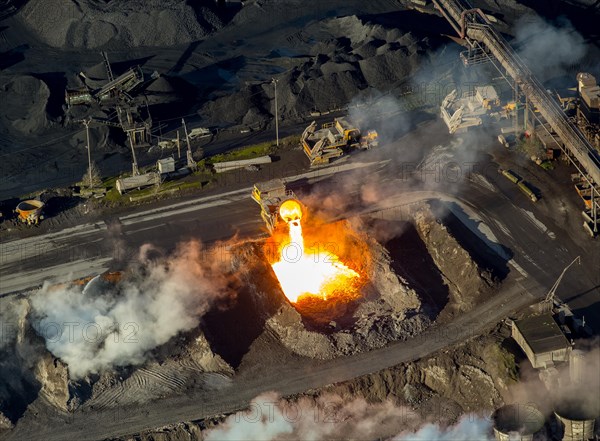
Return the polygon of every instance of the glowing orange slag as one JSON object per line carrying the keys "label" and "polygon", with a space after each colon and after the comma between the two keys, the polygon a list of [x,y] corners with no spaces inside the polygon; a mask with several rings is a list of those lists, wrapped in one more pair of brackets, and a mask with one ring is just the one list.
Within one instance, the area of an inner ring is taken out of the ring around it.
{"label": "glowing orange slag", "polygon": [[296,222],[298,224],[302,217],[302,206],[297,200],[293,199],[288,199],[281,204],[279,211],[281,218],[287,223]]}
{"label": "glowing orange slag", "polygon": [[332,296],[352,289],[353,283],[360,277],[358,273],[342,263],[338,256],[327,250],[323,250],[318,246],[306,249],[304,245],[304,240],[300,221],[302,217],[302,207],[296,200],[287,200],[280,206],[280,216],[287,222],[289,229],[289,239],[279,248],[280,260],[272,264],[273,269],[285,295],[291,302],[296,303],[301,296],[309,295],[318,296],[325,300]]}

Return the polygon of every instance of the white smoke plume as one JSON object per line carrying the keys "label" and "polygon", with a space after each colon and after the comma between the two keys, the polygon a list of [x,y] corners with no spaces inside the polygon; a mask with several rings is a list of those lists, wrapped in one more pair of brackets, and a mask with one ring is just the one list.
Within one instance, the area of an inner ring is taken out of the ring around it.
{"label": "white smoke plume", "polygon": [[563,18],[554,25],[537,16],[527,16],[519,20],[515,27],[515,39],[513,43],[517,48],[519,54],[528,65],[534,74],[544,80],[566,73],[567,69],[582,60],[587,51],[584,38],[578,33],[567,19]]}
{"label": "white smoke plume", "polygon": [[428,423],[422,426],[422,420],[412,411],[407,408],[395,405],[390,401],[379,403],[369,403],[360,397],[350,401],[334,394],[325,394],[315,399],[303,398],[297,401],[286,401],[273,392],[256,397],[247,410],[230,416],[219,426],[207,432],[205,436],[206,441],[247,440],[301,440],[313,441],[335,439],[355,440],[374,439],[382,437],[389,438],[399,441],[453,441],[492,440],[491,420],[471,414],[462,417],[456,425],[444,428],[436,424]]}
{"label": "white smoke plume", "polygon": [[396,139],[410,128],[410,120],[407,111],[409,110],[405,104],[400,100],[390,95],[383,95],[367,100],[360,98],[355,98],[349,105],[348,118],[362,130],[375,130],[383,141],[388,141]]}
{"label": "white smoke plume", "polygon": [[[287,401],[272,392],[255,397],[247,410],[231,415],[220,425],[206,432],[205,437],[206,441],[227,440],[301,440],[357,439],[389,439],[396,441],[494,441],[493,420],[490,415],[463,414],[454,425],[439,424],[429,418],[423,419],[411,410],[388,401],[380,403],[370,403],[361,398],[349,400],[335,394],[324,394],[315,399],[304,397],[296,401]],[[542,411],[547,419],[557,406],[572,405],[590,412],[598,412],[599,393],[600,351],[598,340],[588,342],[589,347],[585,352],[585,361],[582,365],[576,382],[572,382],[568,374],[568,365],[560,374],[550,393],[538,382],[524,379],[511,388],[511,404],[532,406]],[[535,439],[546,439],[544,430]]]}
{"label": "white smoke plume", "polygon": [[408,433],[403,433],[393,438],[394,441],[487,441],[491,441],[495,438],[492,435],[492,424],[491,420],[470,414],[462,416],[456,425],[444,428],[437,424],[427,423],[416,432]]}
{"label": "white smoke plume", "polygon": [[142,363],[148,358],[150,351],[180,333],[198,326],[201,318],[215,300],[235,295],[231,273],[231,262],[224,256],[220,259],[206,258],[206,251],[198,241],[179,245],[173,256],[150,258],[158,251],[147,245],[141,246],[138,267],[116,284],[103,283],[98,279],[83,290],[77,286],[54,287],[47,284],[31,297],[33,327],[43,337],[50,352],[68,364],[70,377],[78,378],[116,366],[123,366]]}
{"label": "white smoke plume", "polygon": [[[354,169],[337,175],[331,179],[316,183],[311,189],[310,194],[302,195],[302,200],[317,216],[329,219],[338,217],[342,214],[347,217],[369,210],[391,208],[405,203],[402,195],[410,191],[432,190],[451,195],[460,196],[468,182],[478,175],[483,176],[492,171],[488,166],[479,161],[478,138],[476,134],[466,133],[443,144],[432,145],[423,140],[423,145],[414,145],[415,139],[398,140],[388,145],[381,146],[360,156],[355,156],[353,160],[371,163],[370,167]],[[373,161],[385,161],[389,161],[373,165]],[[419,150],[419,156],[415,155],[414,150]],[[493,168],[493,173],[497,174],[497,169]]]}
{"label": "white smoke plume", "polygon": [[540,378],[540,371],[544,375],[543,371],[535,370],[527,363],[524,364],[520,373],[520,380],[509,389],[509,399],[514,402],[531,405],[541,411],[544,415],[548,416],[555,410],[559,409],[600,416],[600,341],[596,338],[585,343],[579,342],[584,355],[584,362],[576,364],[578,368],[576,373],[569,369],[569,364],[558,365],[556,371],[549,370],[547,374],[551,387],[547,389]]}
{"label": "white smoke plume", "polygon": [[250,403],[250,410],[238,413],[227,418],[222,427],[210,430],[204,438],[207,441],[225,441],[229,440],[236,441],[250,440],[265,441],[279,439],[283,439],[284,436],[293,434],[294,428],[289,418],[285,415],[278,396],[273,393],[267,393],[257,397]]}

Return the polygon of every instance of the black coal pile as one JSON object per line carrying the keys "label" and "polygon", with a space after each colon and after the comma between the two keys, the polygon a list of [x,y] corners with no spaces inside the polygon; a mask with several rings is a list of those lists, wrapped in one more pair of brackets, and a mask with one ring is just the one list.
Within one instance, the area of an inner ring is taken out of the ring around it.
{"label": "black coal pile", "polygon": [[90,0],[30,0],[19,12],[17,16],[24,25],[45,44],[57,48],[96,48],[108,45],[129,47],[166,46],[192,42],[203,38],[224,26],[223,20],[217,13],[214,2],[205,1],[194,7],[183,1],[163,0],[98,1]]}
{"label": "black coal pile", "polygon": [[[376,24],[352,15],[319,22],[306,28],[304,33],[315,40],[309,54],[294,58],[299,61],[294,67],[277,76],[279,111],[283,119],[307,117],[311,112],[324,112],[345,106],[363,91],[376,90],[389,90],[403,83],[422,63],[429,45],[428,40],[394,28]],[[272,119],[274,91],[271,83],[249,85],[236,93],[224,95],[206,104],[199,112],[207,120],[207,124],[242,124],[251,126],[264,124]]]}
{"label": "black coal pile", "polygon": [[0,79],[0,101],[3,107],[10,110],[10,112],[0,112],[0,133],[10,136],[25,136],[38,134],[48,127],[51,123],[46,112],[46,107],[50,94],[50,90],[44,81],[29,75],[16,75]]}

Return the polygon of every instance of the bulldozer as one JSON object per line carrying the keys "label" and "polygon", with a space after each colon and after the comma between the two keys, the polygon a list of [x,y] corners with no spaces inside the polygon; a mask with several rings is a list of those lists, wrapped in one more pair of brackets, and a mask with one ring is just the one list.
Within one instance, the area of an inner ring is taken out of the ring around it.
{"label": "bulldozer", "polygon": [[293,191],[287,189],[283,180],[279,179],[275,179],[267,182],[255,184],[251,196],[254,201],[258,203],[261,208],[261,217],[265,223],[271,235],[280,223],[284,221],[281,217],[279,209],[283,203],[289,200],[293,200],[297,202],[300,207],[302,207]]}
{"label": "bulldozer", "polygon": [[363,135],[358,127],[344,118],[336,118],[333,122],[323,124],[321,128],[317,130],[317,124],[314,120],[304,131],[300,140],[301,145],[310,162],[311,166],[325,164],[329,163],[332,159],[337,158],[347,153],[352,149],[369,149],[378,145],[378,135],[376,131],[370,130]]}

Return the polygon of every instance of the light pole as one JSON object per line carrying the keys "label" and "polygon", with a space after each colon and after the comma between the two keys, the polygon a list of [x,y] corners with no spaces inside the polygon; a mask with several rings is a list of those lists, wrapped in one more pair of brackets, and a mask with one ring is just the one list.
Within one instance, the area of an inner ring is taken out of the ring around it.
{"label": "light pole", "polygon": [[276,134],[276,145],[279,146],[279,142],[278,121],[278,114],[277,93],[277,82],[273,77],[272,79],[272,83],[274,84],[274,88],[275,114]]}
{"label": "light pole", "polygon": [[130,146],[132,151],[132,157],[133,161],[132,166],[132,176],[138,176],[139,174],[139,170],[133,142],[132,138],[134,136],[132,131],[128,131],[128,137],[130,142]]}
{"label": "light pole", "polygon": [[89,180],[89,184],[90,190],[93,186],[92,172],[91,155],[91,150],[89,132],[89,124],[91,121],[91,119],[86,119],[84,122],[86,129],[87,150],[88,152],[88,166]]}

